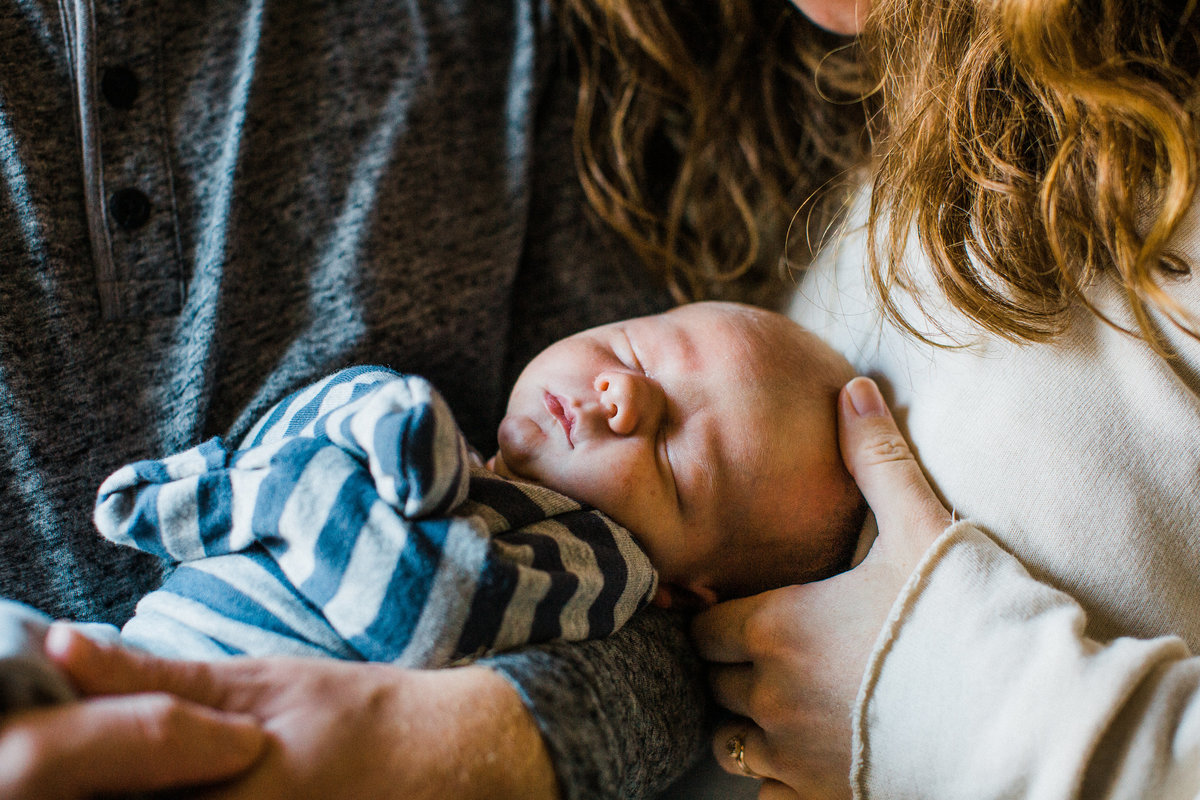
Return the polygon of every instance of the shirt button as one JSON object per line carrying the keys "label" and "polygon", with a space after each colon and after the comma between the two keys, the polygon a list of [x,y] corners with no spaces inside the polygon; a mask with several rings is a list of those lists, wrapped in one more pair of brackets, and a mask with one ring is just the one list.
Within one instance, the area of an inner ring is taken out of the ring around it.
{"label": "shirt button", "polygon": [[109,198],[108,209],[111,216],[120,227],[126,230],[133,230],[141,227],[148,221],[151,209],[150,201],[146,194],[135,188],[124,188],[116,191]]}
{"label": "shirt button", "polygon": [[137,98],[140,87],[140,82],[135,73],[127,67],[122,65],[115,65],[105,69],[101,78],[101,92],[110,105],[117,109],[126,110],[131,109]]}

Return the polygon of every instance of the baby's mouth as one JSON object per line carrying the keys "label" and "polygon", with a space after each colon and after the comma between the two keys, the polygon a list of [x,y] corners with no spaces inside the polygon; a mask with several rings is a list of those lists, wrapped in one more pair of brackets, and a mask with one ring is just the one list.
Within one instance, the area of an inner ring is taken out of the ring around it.
{"label": "baby's mouth", "polygon": [[569,412],[563,402],[555,395],[547,391],[544,395],[544,404],[547,409],[563,428],[569,448],[574,449],[574,444],[572,440],[571,433],[575,422],[574,418]]}

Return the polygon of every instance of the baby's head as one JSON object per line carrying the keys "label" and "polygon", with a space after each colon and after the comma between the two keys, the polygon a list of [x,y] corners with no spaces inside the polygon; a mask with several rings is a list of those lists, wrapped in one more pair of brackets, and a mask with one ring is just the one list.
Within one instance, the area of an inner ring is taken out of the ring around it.
{"label": "baby's head", "polygon": [[491,464],[499,474],[537,482],[600,509],[633,533],[660,574],[659,604],[696,607],[781,586],[824,578],[848,566],[865,511],[861,496],[842,463],[837,442],[836,397],[854,371],[839,355],[783,315],[733,303],[694,303],[660,314],[597,327],[561,340],[540,353],[519,376],[498,433],[500,451]]}

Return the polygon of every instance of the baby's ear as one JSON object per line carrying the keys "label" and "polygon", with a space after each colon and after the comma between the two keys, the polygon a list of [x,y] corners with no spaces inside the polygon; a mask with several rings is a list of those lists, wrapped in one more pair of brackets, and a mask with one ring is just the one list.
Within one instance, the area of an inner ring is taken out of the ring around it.
{"label": "baby's ear", "polygon": [[718,599],[716,593],[706,585],[696,582],[686,587],[676,584],[660,583],[655,595],[652,600],[652,604],[660,608],[671,609],[688,613],[696,613],[704,610],[717,603]]}

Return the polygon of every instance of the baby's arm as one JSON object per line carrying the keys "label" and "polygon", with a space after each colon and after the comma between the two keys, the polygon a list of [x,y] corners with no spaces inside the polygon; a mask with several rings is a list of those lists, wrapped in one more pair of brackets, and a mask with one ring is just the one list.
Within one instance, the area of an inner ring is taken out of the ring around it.
{"label": "baby's arm", "polygon": [[[130,465],[104,483],[96,523],[110,539],[192,564],[181,565],[162,589],[143,600],[133,623],[144,646],[170,627],[202,632],[229,651],[262,655],[315,645],[321,652],[415,666],[433,666],[534,641],[595,639],[617,629],[653,595],[656,574],[625,529],[543,487],[510,484],[479,468],[471,484],[465,443],[444,402],[427,382],[385,371],[359,369],[339,373],[282,401],[248,437],[248,447],[230,455],[217,440],[166,460]],[[482,487],[480,497],[461,503],[469,484]],[[142,623],[154,616],[152,632]]]}
{"label": "baby's arm", "polygon": [[299,437],[327,439],[368,464],[381,497],[407,517],[442,514],[462,502],[467,490],[467,446],[445,401],[426,379],[374,366],[359,366],[345,369],[290,395],[264,414],[243,440],[241,451],[252,451]]}
{"label": "baby's arm", "polygon": [[321,429],[330,441],[366,461],[380,497],[407,518],[414,519],[429,516],[444,516],[466,498],[469,474],[469,459],[467,445],[445,401],[428,381],[420,377],[395,375],[391,380],[381,380],[363,395],[323,415]]}
{"label": "baby's arm", "polygon": [[[405,642],[403,625],[378,640],[371,623],[387,623],[383,598],[404,590],[403,576],[435,570],[447,528],[444,520],[406,520],[399,511],[425,512],[457,504],[467,488],[466,447],[446,407],[427,382],[375,367],[344,370],[287,398],[266,414],[246,439],[245,449],[230,453],[218,438],[160,461],[142,461],[122,468],[102,485],[95,514],[98,529],[109,539],[182,564],[161,590],[144,598],[126,633],[135,628],[140,645],[164,653],[155,643],[192,642],[182,651],[168,654],[209,657],[226,653],[333,653],[352,658],[352,648],[371,660],[393,660]],[[408,604],[388,614],[412,613],[411,594]]]}
{"label": "baby's arm", "polygon": [[303,493],[313,488],[301,482],[312,455],[330,442],[368,467],[380,497],[407,518],[445,513],[465,499],[469,472],[466,445],[446,404],[426,380],[376,367],[354,367],[332,375],[284,399],[263,416],[247,436],[242,449],[231,454],[219,437],[164,459],[133,462],[114,473],[100,486],[94,518],[97,528],[108,539],[178,563],[245,550],[262,534],[273,535],[277,532],[262,518],[279,516],[284,500],[303,506]]}
{"label": "baby's arm", "polygon": [[468,600],[456,656],[494,653],[527,644],[554,641],[580,641],[605,637],[624,626],[635,613],[648,605],[657,587],[657,575],[646,555],[629,532],[601,513],[544,487],[504,479],[478,467],[472,477],[470,498],[462,510],[488,525],[487,549],[475,575],[470,593],[461,595]]}

